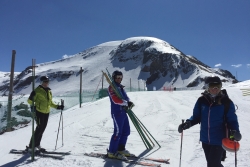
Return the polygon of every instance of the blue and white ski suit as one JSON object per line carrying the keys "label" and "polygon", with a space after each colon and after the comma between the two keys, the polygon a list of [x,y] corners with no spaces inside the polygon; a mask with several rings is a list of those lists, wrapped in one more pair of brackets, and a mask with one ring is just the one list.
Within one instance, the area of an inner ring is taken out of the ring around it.
{"label": "blue and white ski suit", "polygon": [[113,120],[114,126],[114,131],[110,141],[109,150],[109,152],[114,153],[115,153],[118,151],[118,147],[120,149],[123,149],[119,151],[125,150],[125,146],[127,141],[127,139],[130,133],[130,127],[128,118],[126,112],[123,108],[123,106],[127,105],[127,103],[129,100],[129,98],[126,93],[123,85],[116,83],[115,83],[117,87],[122,95],[123,99],[120,99],[115,93],[115,92],[111,86],[109,86],[108,91],[110,99],[111,105],[111,116]]}

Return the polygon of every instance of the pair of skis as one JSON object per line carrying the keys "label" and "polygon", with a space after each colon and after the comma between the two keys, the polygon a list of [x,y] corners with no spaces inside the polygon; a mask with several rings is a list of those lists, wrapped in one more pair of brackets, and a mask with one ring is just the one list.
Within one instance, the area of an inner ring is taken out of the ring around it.
{"label": "pair of skis", "polygon": [[[45,151],[36,151],[34,154],[35,156],[40,157],[44,157],[56,159],[61,160],[63,159],[63,156],[68,155],[70,155],[70,152],[61,152]],[[10,154],[29,154],[28,150],[20,150],[12,149],[11,151],[10,149]]]}
{"label": "pair of skis", "polygon": [[[133,164],[145,166],[156,167],[161,167],[161,166],[160,162],[161,163],[169,164],[169,160],[171,159],[161,159],[155,158],[139,157],[128,157],[127,156],[128,160],[115,159],[107,157],[107,154],[100,153],[96,153],[92,152],[90,153],[86,153],[83,155],[96,158],[106,159],[110,159],[115,160],[122,161],[129,164]],[[158,162],[159,163],[154,163],[154,162]],[[149,161],[154,161],[152,162]],[[147,162],[148,161],[150,162]]]}
{"label": "pair of skis", "polygon": [[[154,158],[142,157],[138,157],[134,156],[136,157],[126,157],[129,159],[127,160],[113,159],[111,160],[115,160],[122,161],[129,164],[133,164],[145,166],[156,167],[161,167],[161,163],[169,164],[169,160],[171,159],[162,159]],[[69,155],[72,153],[68,152],[62,152],[46,151],[40,152],[42,151],[36,151],[34,155],[38,157],[53,158],[53,159],[62,160],[65,155]],[[85,156],[104,159],[110,159],[112,158],[107,157],[107,155],[102,153],[96,153],[90,152],[92,153],[84,153]],[[9,151],[12,154],[20,154],[25,155],[23,154],[28,154],[30,153],[26,150],[19,150],[13,149]],[[152,162],[146,162],[148,161],[154,161]],[[154,163],[157,162],[159,163]]]}

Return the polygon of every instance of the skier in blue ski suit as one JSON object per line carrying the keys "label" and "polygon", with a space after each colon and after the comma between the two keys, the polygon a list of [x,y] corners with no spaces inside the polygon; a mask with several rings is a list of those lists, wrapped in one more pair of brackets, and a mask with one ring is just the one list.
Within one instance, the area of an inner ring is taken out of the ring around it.
{"label": "skier in blue ski suit", "polygon": [[123,99],[120,99],[116,94],[114,90],[111,85],[108,88],[108,92],[111,104],[111,116],[113,120],[114,126],[114,131],[110,141],[110,143],[108,151],[108,156],[111,158],[126,159],[125,156],[129,156],[133,155],[128,152],[125,148],[128,136],[130,135],[130,127],[128,117],[126,113],[126,107],[129,107],[134,104],[131,102],[124,89],[123,90],[124,86],[121,83],[123,77],[122,72],[118,71],[114,71],[112,75],[114,82],[122,95]]}
{"label": "skier in blue ski suit", "polygon": [[[239,126],[236,113],[235,115],[235,108],[234,104],[228,97],[228,96],[221,91],[222,83],[219,77],[208,77],[205,82],[207,90],[203,93],[201,97],[199,97],[194,107],[193,111],[193,115],[182,124],[180,124],[178,130],[181,134],[183,130],[187,129],[196,124],[200,123],[200,140],[202,143],[202,147],[204,151],[207,162],[207,167],[223,167],[220,160],[223,160],[223,156],[224,150],[222,147],[222,139],[226,137],[226,133],[225,122],[229,128],[235,131],[234,136],[234,140],[238,141],[241,140],[241,135],[239,130]],[[227,100],[229,100],[229,108],[226,114],[224,112],[225,105],[222,104]]]}

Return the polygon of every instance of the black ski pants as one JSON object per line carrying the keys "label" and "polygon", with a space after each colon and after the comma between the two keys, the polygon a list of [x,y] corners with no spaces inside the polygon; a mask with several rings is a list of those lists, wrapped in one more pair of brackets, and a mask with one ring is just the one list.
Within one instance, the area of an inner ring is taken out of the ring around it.
{"label": "black ski pants", "polygon": [[[34,133],[35,147],[40,146],[40,144],[42,137],[47,125],[49,116],[49,113],[47,114],[42,113],[36,110],[36,116],[35,120],[37,125]],[[29,146],[31,149],[32,145],[32,135],[31,138]]]}
{"label": "black ski pants", "polygon": [[224,149],[223,150],[222,146],[216,145],[210,145],[203,143],[202,142],[202,147],[204,151],[207,162],[207,167],[223,167],[223,165],[221,163],[223,153]]}

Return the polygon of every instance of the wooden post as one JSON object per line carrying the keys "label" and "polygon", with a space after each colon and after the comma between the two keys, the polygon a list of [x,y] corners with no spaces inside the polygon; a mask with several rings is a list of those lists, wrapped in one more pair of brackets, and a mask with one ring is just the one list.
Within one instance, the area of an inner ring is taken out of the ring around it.
{"label": "wooden post", "polygon": [[102,89],[103,91],[103,86],[104,74],[102,72]]}
{"label": "wooden post", "polygon": [[80,101],[79,99],[80,103],[79,101],[80,107],[81,109],[82,97],[82,73],[83,71],[81,66],[80,71],[80,93],[79,97]]}
{"label": "wooden post", "polygon": [[[35,146],[34,131],[34,122],[36,113],[35,112],[35,107],[34,98],[33,96],[32,103],[32,154],[31,158],[33,162],[34,160],[35,152],[34,148],[35,150]],[[35,59],[32,59],[32,91],[36,90],[35,89],[35,66],[36,68],[35,63]]]}
{"label": "wooden post", "polygon": [[140,87],[139,80],[138,81],[138,91],[140,91]]}
{"label": "wooden post", "polygon": [[130,79],[130,93],[131,91],[131,77]]}
{"label": "wooden post", "polygon": [[144,83],[144,90],[145,92],[146,81],[142,82]]}
{"label": "wooden post", "polygon": [[11,66],[10,81],[9,90],[8,103],[8,107],[7,122],[7,127],[6,131],[8,132],[11,131],[12,124],[11,119],[12,102],[13,89],[13,85],[14,73],[15,59],[16,51],[14,50],[12,50],[12,59]]}

